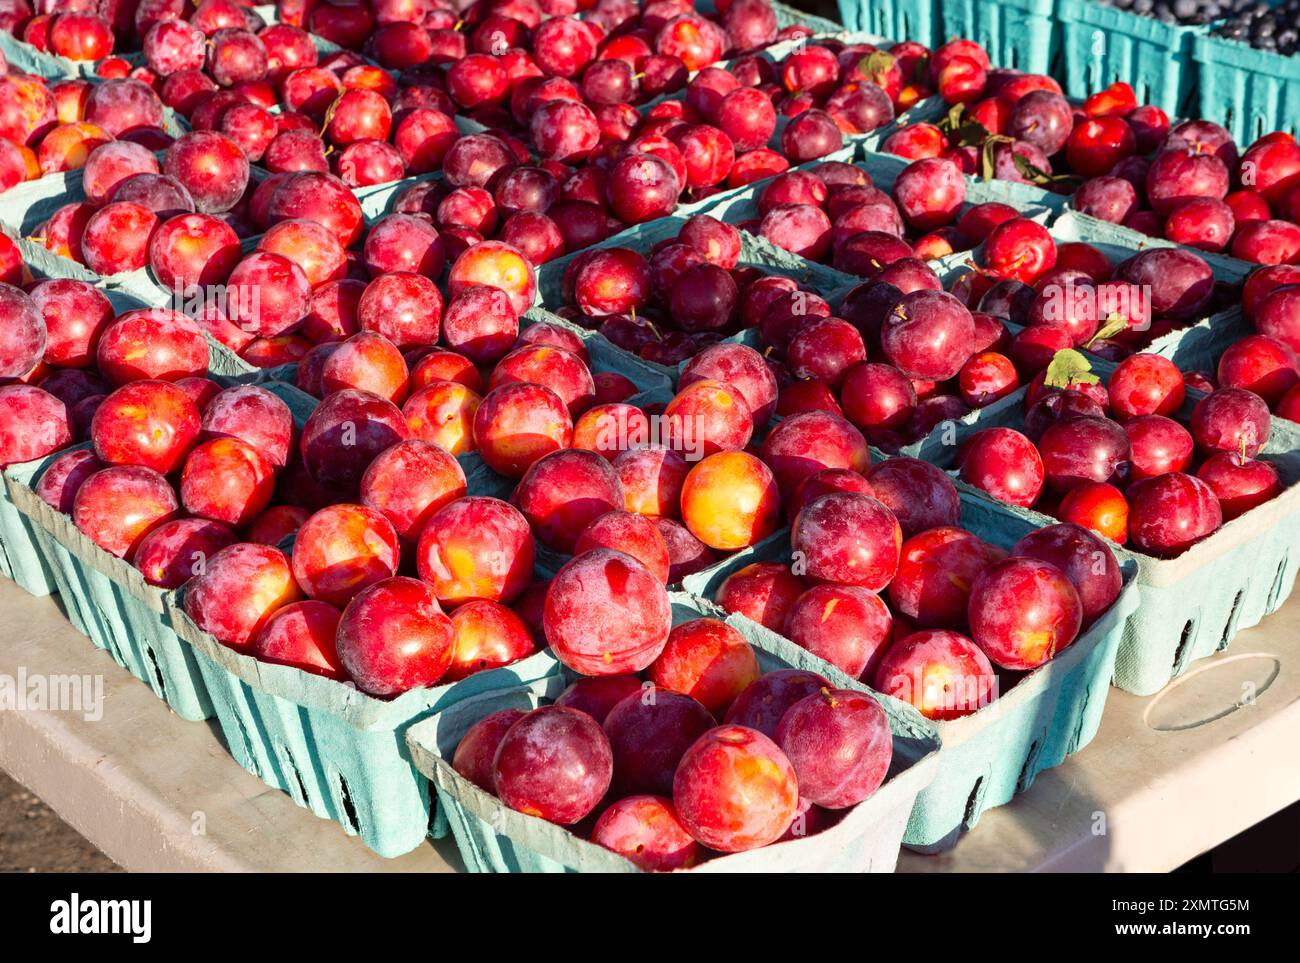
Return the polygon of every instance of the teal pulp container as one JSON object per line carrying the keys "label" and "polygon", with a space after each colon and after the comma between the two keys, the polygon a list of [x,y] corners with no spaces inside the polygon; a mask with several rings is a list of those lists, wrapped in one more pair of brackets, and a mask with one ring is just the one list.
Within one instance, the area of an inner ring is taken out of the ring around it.
{"label": "teal pulp container", "polygon": [[133,565],[101,549],[75,527],[70,517],[55,510],[35,495],[32,486],[57,455],[7,468],[3,476],[13,505],[21,512],[55,586],[71,624],[130,673],[151,688],[179,717],[196,722],[212,717],[212,706],[192,651],[177,638],[165,610],[163,590],[148,584]]}
{"label": "teal pulp container", "polygon": [[1134,88],[1138,103],[1161,107],[1170,117],[1185,116],[1193,105],[1198,66],[1193,56],[1194,39],[1209,32],[1207,27],[1167,24],[1088,0],[1058,0],[1057,16],[1061,24],[1065,90],[1070,97],[1084,97],[1101,90],[1116,81],[1125,81]]}
{"label": "teal pulp container", "polygon": [[[94,80],[98,79],[96,70],[103,61],[77,61],[47,51],[43,51],[5,31],[0,31],[0,51],[11,68],[52,80],[80,78]],[[134,66],[143,62],[142,54],[137,53],[113,54],[114,59],[125,59]]]}
{"label": "teal pulp container", "polygon": [[1205,34],[1194,37],[1193,54],[1198,74],[1199,115],[1223,123],[1243,148],[1265,134],[1278,130],[1300,133],[1300,58],[1259,50],[1234,40]]}
{"label": "teal pulp container", "polygon": [[[46,596],[57,590],[55,575],[50,571],[44,552],[34,540],[32,524],[14,505],[7,486],[0,486],[0,574],[11,579],[31,595]],[[145,306],[140,300],[132,295],[104,284],[79,265],[58,256],[31,241],[19,238],[16,242],[23,256],[24,266],[33,279],[70,278],[84,281],[97,287],[104,293],[117,313]],[[218,375],[234,375],[243,369],[238,357],[208,337],[209,357],[209,370]],[[20,466],[9,466],[18,472]]]}
{"label": "teal pulp container", "polygon": [[[568,683],[566,677],[548,677],[535,685],[500,691],[462,702],[411,728],[407,736],[417,767],[433,784],[465,865],[472,872],[525,873],[598,872],[640,872],[630,861],[572,833],[569,829],[510,809],[460,776],[449,764],[457,744],[471,725],[488,714],[506,708],[532,709],[552,701]],[[887,780],[870,798],[850,809],[839,823],[817,834],[741,853],[722,855],[681,872],[893,872],[905,824],[918,792],[932,779],[939,743],[934,726],[902,702],[873,693],[886,711],[894,737],[894,757]],[[752,643],[763,672],[792,667],[819,672],[839,688],[870,691],[804,650],[746,620],[727,617],[713,606],[682,593],[672,593],[674,624],[705,616],[725,618]]]}
{"label": "teal pulp container", "polygon": [[[1026,674],[988,705],[961,719],[934,723],[942,743],[935,780],[921,791],[911,814],[903,842],[910,849],[933,854],[953,847],[963,831],[973,828],[985,811],[1004,804],[1031,785],[1037,774],[1060,765],[1067,757],[1087,746],[1098,730],[1124,626],[1139,601],[1133,587],[1137,563],[1117,551],[1125,585],[1112,607],[1049,663]],[[1006,548],[1051,520],[1017,514],[966,489],[962,496],[962,525],[988,542]],[[789,530],[782,530],[754,547],[685,580],[685,589],[712,600],[727,576],[757,561],[790,562]],[[766,632],[744,616],[733,617]]]}
{"label": "teal pulp container", "polygon": [[199,628],[183,613],[183,592],[167,594],[167,616],[196,663],[229,752],[240,766],[321,818],[334,821],[380,856],[393,858],[418,847],[428,835],[445,836],[427,780],[416,771],[404,736],[414,722],[445,710],[461,700],[558,677],[559,664],[546,649],[504,668],[477,673],[459,682],[409,691],[389,701],[370,697],[353,686],[284,666],[265,664],[225,646]]}
{"label": "teal pulp container", "polygon": [[[48,573],[71,623],[138,679],[148,685],[181,717],[195,721],[210,718],[213,710],[192,651],[177,638],[166,607],[164,591],[147,583],[135,567],[100,548],[76,528],[71,518],[50,507],[34,493],[34,484],[61,452],[30,462],[10,466],[4,470],[4,484],[9,500],[21,516],[24,531]],[[300,427],[316,402],[289,385],[269,384],[265,387],[286,401]]]}
{"label": "teal pulp container", "polygon": [[939,0],[942,34],[940,43],[955,38],[973,39],[986,50],[994,66],[1017,69],[1025,72],[1051,74],[1058,61],[1060,48],[1059,28],[1055,15],[1056,0]]}
{"label": "teal pulp container", "polygon": [[838,0],[839,13],[845,29],[872,33],[901,40],[911,40],[932,48],[943,42],[939,4],[934,0]]}
{"label": "teal pulp container", "polygon": [[[1144,696],[1154,694],[1196,662],[1228,647],[1237,633],[1256,624],[1286,601],[1293,589],[1300,560],[1300,426],[1283,419],[1272,418],[1270,438],[1259,456],[1277,467],[1285,488],[1277,497],[1236,518],[1176,558],[1162,559],[1113,544],[1116,556],[1137,566],[1134,582],[1139,605],[1125,619],[1114,667],[1114,684],[1125,691]],[[922,444],[917,456],[948,470],[954,469],[959,446],[977,431],[993,427],[1023,428],[1023,402],[986,409],[972,423],[958,424],[948,436],[933,432]],[[1052,524],[1055,520],[1036,511],[1006,505],[958,480],[959,490],[999,506],[1006,513],[1038,525]],[[1092,369],[1105,383],[1114,371],[1114,365],[1097,359]],[[1186,422],[1200,395],[1192,391],[1178,417]]]}
{"label": "teal pulp container", "polygon": [[[862,282],[856,278],[786,251],[745,230],[740,230],[741,250],[739,265],[755,267],[766,273],[789,277],[811,288],[830,300]],[[692,212],[678,211],[672,215],[632,227],[586,250],[620,247],[629,248],[647,256],[656,244],[676,237]],[[583,251],[545,263],[537,272],[539,300],[544,309],[555,311],[566,306],[563,281],[565,270]],[[756,190],[714,199],[700,211],[727,223],[739,225],[758,216],[756,197],[763,187],[761,183]],[[678,372],[676,368],[643,361],[644,365],[668,378],[675,385]],[[850,160],[853,152],[847,148],[826,160]]]}

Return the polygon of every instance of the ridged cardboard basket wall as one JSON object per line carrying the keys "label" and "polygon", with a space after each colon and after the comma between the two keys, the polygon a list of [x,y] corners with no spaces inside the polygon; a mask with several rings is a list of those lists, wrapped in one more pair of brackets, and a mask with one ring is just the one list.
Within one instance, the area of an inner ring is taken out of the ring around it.
{"label": "ridged cardboard basket wall", "polygon": [[[919,794],[903,842],[910,849],[933,854],[953,847],[964,830],[972,829],[986,810],[1005,804],[1030,786],[1038,773],[1057,766],[1090,743],[1099,726],[1125,621],[1138,603],[1132,587],[1136,563],[1118,554],[1126,586],[1110,609],[1051,662],[1027,674],[990,704],[963,719],[934,723],[943,744],[934,781]],[[1007,549],[1026,534],[1054,520],[1020,516],[987,499],[963,491],[961,525],[991,543]],[[725,578],[754,561],[790,562],[789,531],[784,529],[747,552],[740,553],[723,564],[685,579],[685,588],[712,601]],[[766,635],[773,634],[740,615],[733,617]]]}
{"label": "ridged cardboard basket wall", "polygon": [[[755,267],[766,273],[789,277],[813,289],[831,301],[844,294],[862,280],[786,251],[742,229],[739,265]],[[629,248],[647,256],[657,243],[677,237],[691,212],[678,213],[634,227],[585,250],[619,247]],[[546,263],[537,271],[539,300],[550,312],[566,307],[563,291],[564,271],[582,251]],[[704,213],[730,224],[738,224],[757,215],[756,192],[716,199],[703,210],[694,213]],[[675,387],[678,369],[646,361],[640,362],[665,376]],[[832,159],[848,161],[852,152],[847,149]]]}
{"label": "ridged cardboard basket wall", "polygon": [[1300,134],[1300,57],[1286,56],[1255,49],[1244,43],[1207,34],[1195,36],[1192,54],[1196,64],[1199,94],[1199,115],[1223,123],[1243,149],[1259,137],[1276,130]]}
{"label": "ridged cardboard basket wall", "polygon": [[940,15],[937,0],[836,0],[841,19],[846,30],[868,32],[904,40],[911,40],[932,48],[942,42]]}
{"label": "ridged cardboard basket wall", "polygon": [[[1160,559],[1114,545],[1117,557],[1132,560],[1137,570],[1135,582],[1139,604],[1126,620],[1114,669],[1114,685],[1136,695],[1151,695],[1191,667],[1192,663],[1227,648],[1237,633],[1256,624],[1279,607],[1293,591],[1300,560],[1300,425],[1273,417],[1270,438],[1259,456],[1275,464],[1286,487],[1281,495],[1231,521],[1175,559]],[[992,427],[1023,428],[1023,404],[988,409],[972,423],[959,425],[949,438],[934,432],[922,445],[918,457],[952,470],[959,446],[975,432]],[[1039,526],[1055,522],[1048,515],[995,502],[1006,512]],[[1096,361],[1092,369],[1106,382],[1115,368],[1110,363]],[[1200,395],[1189,396],[1179,416],[1186,421]],[[992,496],[959,482],[960,488],[992,503]]]}
{"label": "ridged cardboard basket wall", "polygon": [[477,673],[458,682],[410,691],[390,701],[372,698],[352,686],[285,666],[269,665],[230,649],[194,625],[182,609],[183,593],[167,593],[168,618],[194,657],[228,749],[238,764],[316,815],[337,822],[350,835],[356,835],[379,856],[393,858],[418,847],[428,835],[443,836],[427,781],[415,770],[405,738],[406,728],[459,702],[495,690],[531,684],[559,674],[559,664],[546,649],[504,668]]}
{"label": "ridged cardboard basket wall", "polygon": [[956,38],[974,39],[986,50],[993,65],[1033,73],[1052,74],[1058,59],[1060,46],[1059,29],[1054,14],[1056,0],[939,0],[942,34],[941,42]]}
{"label": "ridged cardboard basket wall", "polygon": [[[6,485],[0,484],[0,574],[11,579],[28,593],[40,597],[47,596],[56,591],[56,585],[42,551],[36,542],[31,524],[13,504]],[[44,249],[24,240],[18,240],[18,246],[23,255],[26,272],[34,281],[51,277],[47,270],[51,259],[62,261]],[[137,302],[128,296],[106,289],[100,288],[118,313],[140,306]],[[93,283],[92,276],[87,275],[81,279]]]}
{"label": "ridged cardboard basket wall", "polygon": [[178,716],[194,722],[211,718],[213,709],[192,651],[174,633],[163,602],[164,591],[148,584],[133,565],[101,549],[74,526],[72,519],[49,506],[34,493],[33,486],[57,455],[5,469],[4,476],[10,497],[27,522],[59,593],[62,606],[72,624],[131,674],[149,686]]}
{"label": "ridged cardboard basket wall", "polygon": [[[556,698],[568,681],[554,676],[534,685],[465,701],[411,728],[408,738],[417,766],[433,783],[467,869],[473,872],[520,873],[596,872],[640,872],[630,861],[571,833],[567,828],[515,811],[461,777],[448,762],[465,731],[482,717],[504,708],[533,709]],[[909,706],[888,697],[876,695],[888,716],[894,736],[894,759],[888,779],[873,796],[849,811],[839,823],[820,833],[742,853],[719,856],[684,872],[893,872],[903,831],[918,792],[933,778],[939,741],[934,727]],[[764,632],[751,622],[727,618],[754,646],[763,672],[792,667],[819,672],[839,688],[868,689],[785,640]],[[720,613],[714,608],[682,593],[672,593],[674,624]]]}
{"label": "ridged cardboard basket wall", "polygon": [[[97,68],[104,61],[79,61],[41,50],[5,31],[0,31],[0,51],[11,68],[52,80],[81,78],[98,80]],[[142,63],[142,55],[138,53],[111,54],[111,59],[123,59],[134,65]]]}
{"label": "ridged cardboard basket wall", "polygon": [[[1057,0],[1057,16],[1061,24],[1065,90],[1071,97],[1084,97],[1101,90],[1116,81],[1125,81],[1133,87],[1139,104],[1157,105],[1172,117],[1185,116],[1192,106],[1198,68],[1192,51],[1194,38],[1207,32],[1207,28],[1163,23],[1151,17],[1140,16],[1090,0]],[[1204,116],[1217,120],[1222,108]]]}
{"label": "ridged cardboard basket wall", "polygon": [[[104,551],[76,528],[71,518],[48,505],[35,494],[33,486],[59,453],[4,469],[4,485],[48,571],[71,623],[138,679],[147,684],[181,717],[194,721],[210,718],[213,710],[191,649],[177,638],[164,602],[165,591],[148,584],[133,565]],[[264,386],[287,402],[300,428],[316,402],[289,385],[270,384]]]}

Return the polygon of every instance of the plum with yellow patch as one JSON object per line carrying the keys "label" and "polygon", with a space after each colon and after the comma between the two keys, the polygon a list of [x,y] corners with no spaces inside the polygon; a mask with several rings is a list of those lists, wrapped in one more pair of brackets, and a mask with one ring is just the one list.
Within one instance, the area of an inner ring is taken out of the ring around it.
{"label": "plum with yellow patch", "polygon": [[971,637],[991,661],[1005,669],[1026,670],[1045,664],[1076,639],[1082,622],[1082,605],[1078,592],[1062,570],[1049,562],[1027,557],[1009,557],[991,565],[982,572],[972,587],[968,609]]}
{"label": "plum with yellow patch", "polygon": [[207,374],[209,359],[208,345],[196,323],[185,316],[168,308],[141,308],[125,312],[103,330],[97,346],[96,357],[99,371],[110,384],[117,386],[143,379],[175,381],[188,377],[202,377]]}
{"label": "plum with yellow patch", "polygon": [[450,270],[448,278],[448,289],[453,300],[469,288],[479,285],[498,288],[506,294],[516,314],[521,315],[531,307],[536,295],[536,277],[531,265],[519,250],[501,241],[485,241],[471,247],[457,257]]}
{"label": "plum with yellow patch", "polygon": [[944,629],[934,629],[909,634],[893,643],[877,665],[871,683],[876,690],[911,704],[927,718],[942,721],[959,718],[977,711],[997,697],[997,679],[990,660],[971,639],[957,632]]}
{"label": "plum with yellow patch", "polygon": [[736,698],[761,675],[756,655],[752,647],[735,628],[718,619],[702,618],[686,622],[674,627],[663,650],[648,670],[649,677],[657,686],[691,696],[715,716],[721,717]]}
{"label": "plum with yellow patch", "polygon": [[421,534],[416,550],[416,563],[420,578],[429,584],[442,605],[455,606],[473,599],[486,599],[508,604],[522,593],[532,578],[536,547],[527,519],[513,506],[503,500],[481,496],[468,496],[451,502],[433,514]]}
{"label": "plum with yellow patch", "polygon": [[450,615],[453,629],[453,657],[445,678],[447,682],[456,681],[478,672],[507,665],[531,655],[537,648],[531,634],[521,619],[512,610],[497,602],[480,599],[468,602],[456,608]]}
{"label": "plum with yellow patch", "polygon": [[852,678],[859,678],[874,667],[891,636],[892,617],[885,603],[873,592],[859,586],[828,584],[813,587],[799,597],[787,615],[784,634],[795,643],[835,666]]}
{"label": "plum with yellow patch", "polygon": [[642,409],[626,403],[609,403],[596,405],[586,410],[575,422],[571,447],[595,451],[612,462],[624,451],[644,445],[650,437],[651,431],[650,421]]}
{"label": "plum with yellow patch", "polygon": [[179,468],[200,438],[201,418],[197,406],[184,390],[164,381],[144,380],[130,383],[114,391],[99,405],[91,422],[91,440],[99,458],[109,465],[139,465],[167,475]]}
{"label": "plum with yellow patch", "polygon": [[938,628],[961,629],[966,625],[968,603],[972,585],[983,570],[1006,556],[1005,551],[984,541],[971,532],[952,526],[941,526],[917,534],[903,543],[897,572],[888,587],[889,598],[895,611],[905,616],[920,629]]}
{"label": "plum with yellow patch", "polygon": [[268,506],[274,493],[275,481],[274,467],[267,458],[246,442],[235,438],[216,438],[198,445],[186,459],[180,479],[180,496],[185,509],[193,515],[221,522],[237,528],[247,525]]}
{"label": "plum with yellow patch", "polygon": [[450,381],[434,381],[416,390],[403,404],[402,411],[413,437],[440,446],[454,456],[476,450],[473,432],[475,416],[483,398],[461,383]]}
{"label": "plum with yellow patch", "polygon": [[384,336],[371,331],[362,331],[341,342],[325,361],[321,371],[321,386],[326,394],[348,389],[369,391],[399,406],[407,397],[411,387],[408,367],[400,350]]}
{"label": "plum with yellow patch", "polygon": [[750,547],[777,529],[780,516],[780,495],[774,475],[760,459],[744,451],[727,451],[710,455],[691,468],[682,486],[681,499],[681,515],[686,526],[695,537],[711,548],[727,551]]}
{"label": "plum with yellow patch", "polygon": [[799,785],[793,766],[776,743],[758,731],[741,726],[723,725],[703,734],[684,755],[675,774],[672,799],[679,818],[691,836],[706,847],[722,852],[740,852],[762,847],[778,840],[790,825],[799,804]]}
{"label": "plum with yellow patch", "polygon": [[294,577],[308,596],[341,607],[363,589],[396,574],[400,561],[400,542],[394,526],[380,511],[362,505],[340,504],[327,507],[312,515],[298,531],[293,546],[292,561]]}
{"label": "plum with yellow patch", "polygon": [[82,121],[59,125],[43,138],[37,151],[38,160],[42,174],[51,174],[83,169],[90,154],[95,148],[112,140],[111,136],[97,125]]}
{"label": "plum with yellow patch", "polygon": [[750,409],[742,393],[737,388],[722,382],[708,379],[694,382],[679,391],[662,413],[667,434],[665,441],[667,446],[695,459],[720,452],[744,449],[752,437],[754,425]]}

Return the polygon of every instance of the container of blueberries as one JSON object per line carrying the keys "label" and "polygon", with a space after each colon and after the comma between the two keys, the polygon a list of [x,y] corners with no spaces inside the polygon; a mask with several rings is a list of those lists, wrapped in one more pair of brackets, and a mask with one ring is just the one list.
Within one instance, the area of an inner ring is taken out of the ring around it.
{"label": "container of blueberries", "polygon": [[1225,125],[1242,148],[1265,134],[1279,130],[1298,133],[1300,125],[1300,0],[1286,0],[1280,3],[1241,0],[1225,5],[1225,18],[1204,35],[1195,37],[1193,52],[1198,71],[1200,112],[1205,116],[1223,116]]}
{"label": "container of blueberries", "polygon": [[1139,102],[1160,107],[1172,117],[1186,115],[1194,105],[1198,65],[1192,54],[1196,38],[1207,35],[1240,0],[1079,0],[1058,0],[1057,17],[1061,23],[1064,73],[1067,95],[1081,97],[1121,80],[1132,84]]}

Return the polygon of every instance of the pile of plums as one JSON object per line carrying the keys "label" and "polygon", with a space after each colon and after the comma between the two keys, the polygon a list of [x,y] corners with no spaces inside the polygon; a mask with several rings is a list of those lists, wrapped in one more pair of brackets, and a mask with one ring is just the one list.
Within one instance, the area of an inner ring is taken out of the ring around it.
{"label": "pile of plums", "polygon": [[1006,551],[960,526],[960,500],[952,480],[939,468],[914,458],[899,457],[880,462],[864,474],[843,470],[814,470],[800,484],[793,499],[789,562],[758,561],[730,574],[715,593],[719,606],[759,623],[877,689],[909,702],[930,719],[952,719],[973,713],[997,697],[999,684],[1014,684],[1021,674],[1048,662],[1112,605],[1122,588],[1118,564],[1104,542],[1078,524],[1060,524],[1036,530]]}
{"label": "pile of plums", "polygon": [[18,23],[6,25],[11,33],[39,51],[54,54],[77,62],[93,62],[107,57],[113,52],[116,42],[112,23],[96,11],[97,3],[72,4],[47,1],[37,5],[40,12],[27,11],[28,17],[18,30]]}
{"label": "pile of plums", "polygon": [[1210,265],[1194,251],[1174,246],[1141,248],[1117,263],[1096,246],[1086,242],[1058,243],[1050,231],[1033,221],[1009,215],[989,233],[973,270],[953,281],[953,293],[980,311],[1026,327],[1012,338],[1007,352],[1025,381],[1042,372],[1060,349],[1080,348],[1115,361],[1167,334],[1229,308],[1242,298],[1239,286],[1217,281]]}
{"label": "pile of plums", "polygon": [[[885,780],[894,751],[886,713],[869,693],[837,688],[816,672],[788,669],[762,673],[753,647],[734,626],[714,618],[699,618],[671,627],[667,595],[643,606],[655,616],[655,645],[634,655],[619,651],[614,662],[596,661],[552,703],[533,710],[505,709],[486,715],[467,730],[450,761],[459,774],[512,809],[568,827],[572,833],[616,852],[646,871],[684,870],[712,857],[813,835],[835,824],[846,810],[870,797]],[[628,622],[579,624],[561,608],[579,590],[562,570],[547,601],[547,628],[567,643],[604,627],[623,633]],[[595,573],[619,568],[618,553],[591,553],[576,560]],[[596,600],[581,591],[582,617],[594,618]]]}
{"label": "pile of plums", "polygon": [[1130,172],[1138,167],[1138,159],[1159,147],[1171,128],[1168,116],[1157,107],[1138,104],[1132,86],[1120,81],[1089,97],[1078,107],[1065,99],[1060,85],[1049,76],[993,67],[983,49],[969,40],[954,40],[935,50],[928,65],[937,90],[953,108],[939,121],[906,123],[883,140],[880,150],[910,159],[941,158],[951,160],[967,175],[1039,186],[1057,193],[1073,193],[1083,178]]}
{"label": "pile of plums", "polygon": [[195,131],[183,135],[168,146],[160,161],[152,149],[134,141],[113,140],[92,148],[82,169],[83,200],[63,204],[38,230],[38,241],[50,250],[84,265],[96,275],[107,276],[144,268],[150,261],[151,246],[162,225],[173,217],[199,212],[219,227],[222,236],[235,236],[234,247],[239,248],[235,224],[242,224],[237,208],[250,184],[250,164],[236,143],[220,133]]}
{"label": "pile of plums", "polygon": [[169,381],[199,400],[218,389],[208,378],[209,347],[199,328],[183,316],[164,309],[129,310],[117,315],[108,297],[93,285],[82,280],[54,278],[34,281],[23,288],[23,263],[18,247],[0,234],[0,419],[0,466],[42,458],[90,436],[94,416],[109,394],[137,381]]}
{"label": "pile of plums", "polygon": [[1268,404],[1253,388],[1278,396],[1279,386],[1259,377],[1256,360],[1270,356],[1269,344],[1242,342],[1262,353],[1232,352],[1220,366],[1221,384],[1195,402],[1189,417],[1184,411],[1188,382],[1172,361],[1156,354],[1136,353],[1120,362],[1105,383],[1085,369],[1057,383],[1049,370],[1046,383],[1030,387],[1019,428],[993,427],[976,432],[965,441],[956,458],[961,479],[1002,501],[1073,522],[1148,555],[1164,558],[1177,556],[1236,517],[1277,496],[1285,485],[1274,462],[1260,455],[1273,431]]}
{"label": "pile of plums", "polygon": [[1073,202],[1084,213],[1199,249],[1266,265],[1293,264],[1300,260],[1300,144],[1287,132],[1266,134],[1242,152],[1222,126],[1205,120],[1190,120],[1173,127],[1150,158],[1137,158],[1083,183]]}
{"label": "pile of plums", "polygon": [[0,63],[0,191],[5,191],[25,181],[83,168],[96,149],[116,141],[119,151],[149,153],[167,148],[172,138],[163,131],[164,116],[161,102],[148,86],[137,80],[125,79],[93,84],[86,80],[71,79],[51,81],[5,69]]}

